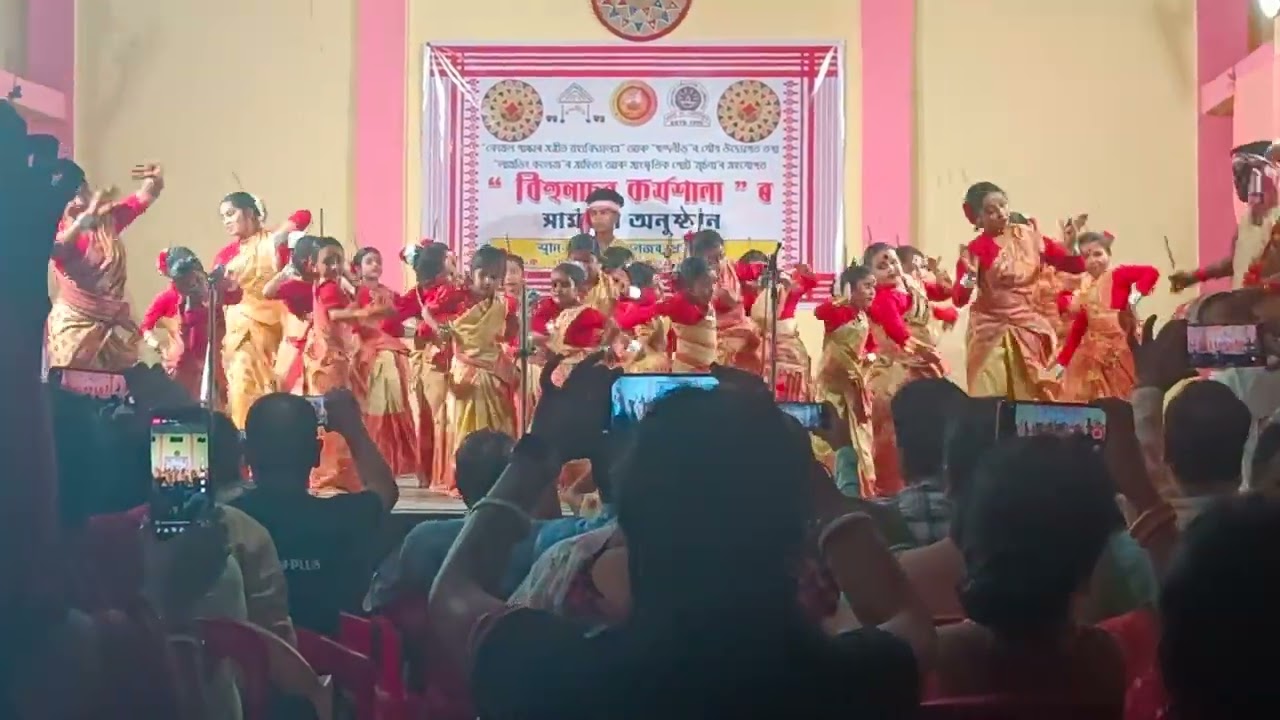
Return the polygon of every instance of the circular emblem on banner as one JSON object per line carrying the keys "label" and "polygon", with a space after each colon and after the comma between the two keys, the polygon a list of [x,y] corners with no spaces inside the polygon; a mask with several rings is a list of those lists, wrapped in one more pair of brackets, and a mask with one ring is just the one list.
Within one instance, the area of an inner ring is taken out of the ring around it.
{"label": "circular emblem on banner", "polygon": [[777,128],[781,119],[780,101],[776,92],[764,82],[752,79],[736,81],[726,89],[719,99],[717,110],[717,118],[724,132],[733,139],[743,143],[756,143],[767,139]]}
{"label": "circular emblem on banner", "polygon": [[544,115],[543,102],[538,92],[532,85],[520,80],[507,79],[499,81],[486,92],[481,101],[481,114],[485,129],[496,138],[505,142],[520,142],[532,136],[541,125]]}
{"label": "circular emblem on banner", "polygon": [[591,0],[593,10],[598,20],[612,33],[624,39],[637,42],[651,41],[662,37],[673,31],[684,20],[694,0]]}
{"label": "circular emblem on banner", "polygon": [[646,83],[638,80],[629,80],[619,85],[612,94],[610,105],[613,114],[618,121],[624,124],[632,126],[639,126],[645,124],[653,118],[657,109],[658,101],[656,93],[652,87]]}

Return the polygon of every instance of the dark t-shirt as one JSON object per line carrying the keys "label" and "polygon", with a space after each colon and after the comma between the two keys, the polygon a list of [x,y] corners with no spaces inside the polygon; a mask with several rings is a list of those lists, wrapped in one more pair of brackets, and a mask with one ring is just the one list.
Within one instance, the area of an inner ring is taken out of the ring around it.
{"label": "dark t-shirt", "polygon": [[324,634],[336,632],[339,613],[344,610],[358,610],[369,583],[375,559],[373,555],[385,513],[382,502],[377,494],[368,491],[321,498],[299,493],[282,493],[259,488],[240,496],[232,504],[258,521],[268,530],[275,544],[288,584],[290,614],[294,624]]}
{"label": "dark t-shirt", "polygon": [[863,718],[890,719],[915,717],[921,697],[914,653],[905,642],[883,631],[868,627],[828,638],[797,621],[791,630],[781,630],[763,642],[753,642],[745,652],[724,651],[697,658],[692,650],[681,656],[681,645],[668,639],[658,644],[667,649],[661,655],[640,653],[625,627],[585,635],[580,626],[545,612],[521,608],[488,620],[478,631],[471,682],[476,705],[483,720],[530,720],[692,718]]}

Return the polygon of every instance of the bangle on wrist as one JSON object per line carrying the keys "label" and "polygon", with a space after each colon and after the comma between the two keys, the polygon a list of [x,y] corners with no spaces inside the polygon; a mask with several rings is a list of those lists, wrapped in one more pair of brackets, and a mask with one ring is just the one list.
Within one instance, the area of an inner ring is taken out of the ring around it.
{"label": "bangle on wrist", "polygon": [[1141,512],[1138,517],[1129,527],[1129,532],[1139,544],[1145,548],[1154,537],[1170,525],[1176,524],[1177,516],[1173,507],[1168,502],[1160,502],[1155,505]]}
{"label": "bangle on wrist", "polygon": [[526,530],[532,527],[533,523],[533,519],[525,510],[514,503],[500,498],[484,497],[469,510],[469,514],[474,514],[485,508],[498,508],[518,519]]}
{"label": "bangle on wrist", "polygon": [[1202,283],[1207,282],[1211,279],[1206,270],[1202,268],[1197,268],[1192,274],[1192,276],[1197,283]]}

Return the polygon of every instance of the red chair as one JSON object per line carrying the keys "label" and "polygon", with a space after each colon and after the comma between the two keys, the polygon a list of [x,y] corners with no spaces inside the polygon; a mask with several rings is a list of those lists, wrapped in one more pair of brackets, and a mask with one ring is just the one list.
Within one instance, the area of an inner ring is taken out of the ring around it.
{"label": "red chair", "polygon": [[378,616],[368,619],[342,613],[339,622],[339,640],[341,644],[370,658],[375,667],[376,678],[374,692],[374,716],[380,720],[406,720],[425,717],[425,707],[421,697],[408,691],[404,682],[404,660],[399,633],[393,623],[386,618]]}
{"label": "red chair", "polygon": [[1106,708],[1074,705],[1067,701],[1055,702],[1025,699],[1002,696],[982,696],[984,697],[957,698],[928,702],[921,706],[920,720],[1123,720],[1123,707]]}
{"label": "red chair", "polygon": [[303,657],[318,674],[331,676],[340,691],[350,696],[354,702],[356,720],[375,720],[375,685],[377,677],[377,668],[369,656],[342,645],[331,639],[302,628],[297,628],[298,649]]}
{"label": "red chair", "polygon": [[198,622],[207,660],[227,660],[239,669],[237,682],[244,711],[244,720],[267,720],[270,697],[270,662],[265,644],[259,634],[245,624],[223,619],[202,619]]}

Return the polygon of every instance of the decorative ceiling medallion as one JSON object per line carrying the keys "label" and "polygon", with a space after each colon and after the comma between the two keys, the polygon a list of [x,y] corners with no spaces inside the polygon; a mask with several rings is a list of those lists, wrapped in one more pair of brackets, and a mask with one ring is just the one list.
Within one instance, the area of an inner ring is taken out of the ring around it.
{"label": "decorative ceiling medallion", "polygon": [[694,0],[591,0],[592,8],[597,18],[610,32],[623,39],[636,42],[652,41],[669,34],[684,20]]}

